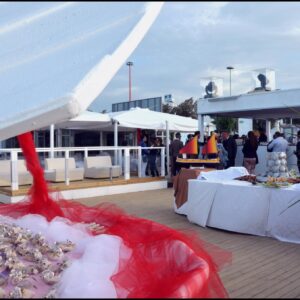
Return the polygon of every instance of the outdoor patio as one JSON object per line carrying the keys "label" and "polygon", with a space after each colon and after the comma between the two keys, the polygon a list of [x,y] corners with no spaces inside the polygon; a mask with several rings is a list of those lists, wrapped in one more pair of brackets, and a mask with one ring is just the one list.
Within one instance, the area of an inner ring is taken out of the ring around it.
{"label": "outdoor patio", "polygon": [[90,206],[103,202],[108,202],[113,203],[124,209],[128,213],[164,224],[170,227],[184,231],[194,230],[203,240],[216,245],[228,251],[232,252],[232,264],[224,267],[220,273],[221,278],[228,293],[230,298],[300,298],[300,245],[296,244],[281,242],[271,238],[247,235],[209,228],[203,228],[197,225],[190,223],[185,216],[174,213],[173,206],[173,188],[116,195],[98,197],[78,200],[80,202]]}

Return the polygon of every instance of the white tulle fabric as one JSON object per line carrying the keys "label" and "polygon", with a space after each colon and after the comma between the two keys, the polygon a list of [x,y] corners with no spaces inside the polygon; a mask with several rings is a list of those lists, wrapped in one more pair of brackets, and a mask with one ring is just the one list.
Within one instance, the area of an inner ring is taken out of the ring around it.
{"label": "white tulle fabric", "polygon": [[120,255],[125,256],[130,256],[130,249],[123,244],[122,238],[112,235],[103,234],[96,236],[91,235],[87,229],[86,224],[72,224],[69,220],[58,217],[49,222],[41,215],[28,214],[18,219],[14,219],[6,216],[0,216],[0,222],[13,223],[30,230],[35,233],[41,233],[50,242],[69,240],[76,244],[76,248],[72,252],[72,264],[63,273],[60,281],[58,285],[58,296],[61,298],[117,298],[116,290],[113,283],[109,278],[118,271],[119,261]]}

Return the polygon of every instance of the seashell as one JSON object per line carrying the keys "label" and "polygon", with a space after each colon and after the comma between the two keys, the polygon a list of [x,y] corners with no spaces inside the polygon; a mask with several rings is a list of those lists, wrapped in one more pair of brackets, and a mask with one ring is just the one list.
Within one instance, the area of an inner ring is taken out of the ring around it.
{"label": "seashell", "polygon": [[20,243],[16,248],[17,253],[18,253],[23,256],[24,255],[29,252],[31,252],[31,250],[28,244],[29,243]]}
{"label": "seashell", "polygon": [[22,298],[23,294],[21,288],[16,286],[9,294],[10,298]]}
{"label": "seashell", "polygon": [[58,267],[57,272],[61,272],[68,268],[71,264],[71,262],[67,260],[63,260],[62,262],[58,264]]}
{"label": "seashell", "polygon": [[49,270],[46,270],[42,272],[42,278],[45,282],[46,283],[50,285],[52,285],[58,282],[60,278],[60,276],[56,275],[55,274],[53,271]]}
{"label": "seashell", "polygon": [[40,245],[39,248],[39,249],[42,254],[45,254],[52,249],[51,248],[49,245],[50,244],[44,243]]}
{"label": "seashell", "polygon": [[38,262],[37,265],[39,270],[43,271],[49,269],[51,267],[51,263],[45,258],[44,258]]}
{"label": "seashell", "polygon": [[1,287],[0,288],[0,298],[7,298],[7,296],[4,289]]}
{"label": "seashell", "polygon": [[57,298],[57,293],[56,289],[51,289],[45,296],[45,298]]}
{"label": "seashell", "polygon": [[7,285],[8,280],[7,276],[6,276],[2,274],[0,274],[0,287]]}
{"label": "seashell", "polygon": [[28,279],[24,279],[26,280],[21,280],[23,281],[19,282],[18,286],[21,288],[26,289],[31,289],[33,286],[32,281],[31,283]]}
{"label": "seashell", "polygon": [[36,234],[32,237],[31,242],[34,245],[41,245],[45,243],[46,242],[44,237],[39,233],[37,234]]}
{"label": "seashell", "polygon": [[75,247],[75,246],[76,245],[69,240],[65,241],[67,242],[56,242],[55,244],[62,249],[63,252],[68,252],[72,251]]}
{"label": "seashell", "polygon": [[26,243],[28,241],[23,234],[18,234],[15,239],[14,242],[14,244]]}
{"label": "seashell", "polygon": [[39,271],[36,267],[35,265],[30,265],[26,267],[26,273],[30,275],[35,275],[39,273]]}
{"label": "seashell", "polygon": [[25,272],[22,271],[24,270],[18,269],[12,269],[9,275],[9,279],[12,285],[16,285],[15,286],[22,282],[27,276],[26,276]]}
{"label": "seashell", "polygon": [[33,253],[33,257],[35,261],[39,261],[43,259],[43,256],[41,252],[37,249],[35,249]]}
{"label": "seashell", "polygon": [[10,298],[32,298],[34,295],[33,291],[30,290],[25,288],[22,288],[18,286],[16,286],[9,294]]}
{"label": "seashell", "polygon": [[57,246],[53,247],[48,253],[48,258],[51,260],[57,260],[61,259],[64,255],[64,254],[61,248]]}

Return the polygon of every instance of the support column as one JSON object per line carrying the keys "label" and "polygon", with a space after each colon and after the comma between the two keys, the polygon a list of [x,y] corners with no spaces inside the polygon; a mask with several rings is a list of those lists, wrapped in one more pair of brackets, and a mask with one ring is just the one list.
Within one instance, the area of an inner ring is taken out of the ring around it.
{"label": "support column", "polygon": [[129,180],[130,178],[130,152],[128,148],[125,148],[124,151],[124,176],[125,180]]}
{"label": "support column", "polygon": [[266,120],[266,133],[268,142],[270,141],[272,137],[271,136],[271,122],[270,120]]}
{"label": "support column", "polygon": [[100,146],[103,146],[103,131],[100,131]]}
{"label": "support column", "polygon": [[167,163],[167,178],[170,179],[171,179],[171,171],[169,165],[170,167],[170,155],[169,151],[170,139],[169,127],[169,123],[170,122],[166,121],[166,147]]}
{"label": "support column", "polygon": [[[114,122],[114,147],[117,148],[118,146],[118,123],[116,119]],[[117,150],[114,150],[114,164],[117,165],[118,163],[118,157]]]}
{"label": "support column", "polygon": [[17,151],[11,151],[11,159],[10,157],[11,163],[11,187],[12,191],[15,191],[19,189],[18,178],[18,155]]}
{"label": "support column", "polygon": [[54,124],[51,124],[50,127],[50,158],[54,158]]}
{"label": "support column", "polygon": [[69,185],[70,180],[69,175],[69,150],[66,150],[65,153],[65,184],[68,185]]}
{"label": "support column", "polygon": [[204,140],[204,115],[199,114],[198,117],[198,129],[200,132],[200,140],[203,144]]}

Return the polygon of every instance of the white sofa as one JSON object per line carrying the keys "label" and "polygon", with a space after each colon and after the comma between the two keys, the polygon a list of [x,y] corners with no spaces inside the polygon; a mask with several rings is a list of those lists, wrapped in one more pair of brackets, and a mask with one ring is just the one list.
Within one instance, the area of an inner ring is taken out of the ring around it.
{"label": "white sofa", "polygon": [[[65,158],[46,158],[45,161],[45,178],[47,181],[56,182],[64,182],[65,180]],[[76,181],[83,180],[84,176],[84,172],[83,168],[76,168],[76,165],[75,160],[72,156],[71,158],[69,158],[68,166],[69,180],[72,181]]]}
{"label": "white sofa", "polygon": [[[27,169],[25,160],[18,160],[17,162],[18,176],[18,184],[21,185],[28,185],[32,184],[33,180],[31,175],[29,171]],[[9,160],[0,160],[0,186],[11,186],[11,161]]]}
{"label": "white sofa", "polygon": [[84,176],[87,178],[108,178],[117,177],[121,176],[121,167],[118,165],[112,165],[111,158],[110,156],[96,156],[94,157],[88,157],[84,158]]}

